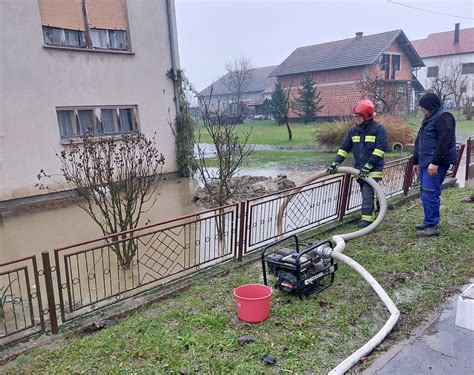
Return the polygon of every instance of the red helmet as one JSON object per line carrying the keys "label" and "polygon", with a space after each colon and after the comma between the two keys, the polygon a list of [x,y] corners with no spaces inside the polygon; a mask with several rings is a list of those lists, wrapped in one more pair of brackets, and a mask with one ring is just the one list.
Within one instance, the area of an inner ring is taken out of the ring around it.
{"label": "red helmet", "polygon": [[355,114],[362,115],[365,121],[371,120],[375,117],[376,113],[374,110],[374,105],[370,100],[364,99],[358,102],[355,106],[352,111]]}

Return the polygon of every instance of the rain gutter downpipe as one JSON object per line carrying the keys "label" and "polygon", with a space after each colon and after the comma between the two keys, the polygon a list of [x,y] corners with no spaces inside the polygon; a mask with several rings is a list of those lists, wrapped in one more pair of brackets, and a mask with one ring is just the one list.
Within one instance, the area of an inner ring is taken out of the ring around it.
{"label": "rain gutter downpipe", "polygon": [[175,102],[175,106],[176,114],[179,114],[180,110],[180,105],[177,84],[176,80],[177,78],[177,73],[178,69],[177,64],[177,56],[176,45],[175,26],[174,19],[175,21],[173,5],[173,0],[166,0],[167,15],[168,23],[168,32],[170,48],[171,60],[173,78],[173,82]]}
{"label": "rain gutter downpipe", "polygon": [[[329,372],[329,375],[342,375],[380,344],[391,331],[399,319],[400,313],[395,304],[373,276],[358,263],[349,257],[343,254],[345,246],[345,241],[357,238],[365,235],[373,231],[383,220],[387,210],[387,201],[384,193],[380,185],[373,178],[363,178],[363,180],[373,187],[378,197],[380,205],[380,211],[375,221],[367,227],[356,231],[340,235],[333,236],[332,239],[336,246],[331,250],[323,250],[317,253],[322,257],[331,257],[348,265],[361,275],[373,289],[386,306],[391,314],[389,318],[385,324],[374,337]],[[278,234],[283,233],[283,214],[291,198],[287,197],[280,207],[278,214]],[[327,171],[321,171],[312,176],[302,184],[303,186],[328,175]],[[359,170],[349,167],[340,167],[337,173],[347,173],[358,176]],[[302,188],[296,190],[293,192],[299,192]]]}

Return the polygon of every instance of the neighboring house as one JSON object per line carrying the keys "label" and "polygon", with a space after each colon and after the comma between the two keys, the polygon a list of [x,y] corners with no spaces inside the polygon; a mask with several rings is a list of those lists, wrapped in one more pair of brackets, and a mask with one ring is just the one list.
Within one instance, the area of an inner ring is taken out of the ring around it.
{"label": "neighboring house", "polygon": [[[360,32],[353,38],[298,48],[272,72],[271,77],[277,77],[278,81],[285,88],[292,87],[291,97],[295,97],[299,85],[303,77],[308,74],[312,75],[318,89],[321,93],[323,108],[317,115],[322,119],[332,118],[349,115],[353,107],[358,100],[368,96],[361,88],[363,83],[368,77],[372,79],[376,76],[383,80],[381,89],[395,93],[398,111],[406,111],[414,107],[415,89],[412,80],[412,72],[414,68],[423,66],[423,62],[401,29],[378,34],[365,36]],[[291,117],[297,116],[292,112]]]}
{"label": "neighboring house", "polygon": [[172,60],[178,66],[174,5],[174,1],[110,0],[23,0],[19,1],[0,1],[0,16],[2,53],[0,59],[1,88],[0,115],[0,202],[36,195],[42,193],[34,187],[39,169],[57,173],[60,165],[56,156],[72,139],[76,139],[90,127],[94,136],[106,137],[139,131],[151,137],[156,131],[159,150],[166,156],[165,172],[176,171],[174,138],[167,122],[169,108],[173,119],[175,115],[174,86],[166,72],[172,68]]}
{"label": "neighboring house", "polygon": [[433,86],[434,81],[438,78],[442,78],[445,75],[451,75],[456,70],[461,74],[459,78],[463,83],[461,90],[464,97],[474,97],[474,28],[460,29],[460,25],[456,23],[454,31],[443,32],[431,34],[425,39],[415,40],[411,42],[423,60],[425,67],[420,68],[415,74],[420,82],[426,90],[430,90]]}
{"label": "neighboring house", "polygon": [[[252,75],[252,80],[244,89],[240,100],[246,104],[247,115],[250,117],[264,115],[263,106],[264,101],[268,96],[268,92],[273,90],[275,79],[269,77],[270,73],[278,66],[270,66],[251,69]],[[213,111],[217,110],[218,105],[220,110],[225,110],[232,114],[235,101],[235,95],[224,83],[227,77],[227,74],[203,90],[197,95],[202,109],[204,102]]]}

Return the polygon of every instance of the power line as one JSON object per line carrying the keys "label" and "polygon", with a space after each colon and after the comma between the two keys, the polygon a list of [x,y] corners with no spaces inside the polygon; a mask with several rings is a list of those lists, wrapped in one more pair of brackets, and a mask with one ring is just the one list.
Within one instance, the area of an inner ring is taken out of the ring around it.
{"label": "power line", "polygon": [[392,4],[401,6],[426,12],[435,14],[442,15],[450,17],[459,18],[463,19],[474,20],[474,18],[472,17],[467,17],[439,12],[421,8],[401,3],[396,2],[392,0],[387,0],[388,2]]}

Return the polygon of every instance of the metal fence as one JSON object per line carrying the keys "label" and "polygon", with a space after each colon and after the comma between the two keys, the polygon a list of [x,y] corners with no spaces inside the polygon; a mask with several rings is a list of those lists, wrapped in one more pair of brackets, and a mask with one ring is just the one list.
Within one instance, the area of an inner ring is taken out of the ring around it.
{"label": "metal fence", "polygon": [[[42,269],[38,269],[36,255],[0,264],[0,343],[6,343],[45,330],[48,325],[53,333],[58,333],[58,323],[63,323],[89,312],[117,302],[216,264],[232,259],[241,260],[244,255],[257,249],[279,236],[297,233],[338,219],[342,220],[345,214],[358,209],[361,204],[360,190],[356,179],[350,175],[335,175],[297,188],[202,212],[69,246],[42,253]],[[388,198],[406,192],[418,184],[412,169],[412,158],[403,158],[386,164],[384,179],[381,184]],[[277,226],[279,208],[285,200],[289,202],[282,216],[282,234]],[[455,177],[456,167],[451,173]]]}
{"label": "metal fence", "polygon": [[39,282],[39,277],[43,274],[38,269],[35,255],[3,263],[0,263],[0,343],[9,341],[13,341],[24,336],[30,335],[45,329],[45,324],[44,317],[49,312],[42,309],[41,290]]}
{"label": "metal fence", "polygon": [[308,184],[302,187],[298,187],[299,191],[295,192],[295,189],[291,189],[246,201],[247,220],[246,224],[247,232],[247,240],[244,252],[252,251],[280,235],[277,230],[278,210],[285,200],[289,200],[288,206],[282,216],[284,234],[297,232],[307,228],[317,226],[337,218],[340,201],[340,195],[343,176],[338,176]]}
{"label": "metal fence", "polygon": [[118,235],[105,237],[95,240],[54,250],[55,274],[57,282],[60,313],[63,323],[87,312],[132,296],[144,291],[236,256],[236,248],[238,213],[238,204],[215,209],[134,230],[122,232]]}

